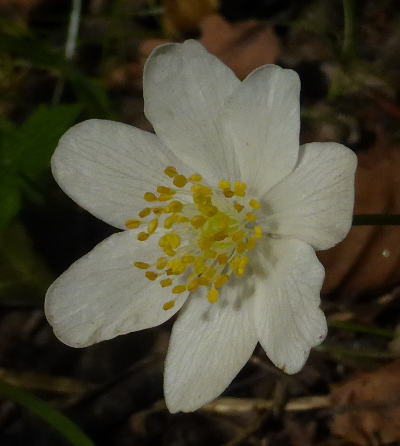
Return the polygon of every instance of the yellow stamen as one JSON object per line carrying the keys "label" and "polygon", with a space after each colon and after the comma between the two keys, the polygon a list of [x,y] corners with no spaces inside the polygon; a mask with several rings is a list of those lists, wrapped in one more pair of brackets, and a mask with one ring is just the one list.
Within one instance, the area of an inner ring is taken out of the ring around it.
{"label": "yellow stamen", "polygon": [[161,286],[164,288],[172,285],[173,282],[171,278],[166,278],[168,279],[164,279],[160,281]]}
{"label": "yellow stamen", "polygon": [[255,210],[259,210],[261,207],[261,203],[254,199],[251,199],[249,203],[251,207]]}
{"label": "yellow stamen", "polygon": [[234,206],[235,210],[239,213],[244,209],[244,206],[237,203],[235,203]]}
{"label": "yellow stamen", "polygon": [[151,271],[147,271],[145,274],[145,275],[149,280],[153,281],[157,279],[158,275],[157,273]]}
{"label": "yellow stamen", "polygon": [[153,202],[157,200],[157,198],[155,194],[154,193],[146,192],[144,195],[144,199],[149,202]]}
{"label": "yellow stamen", "polygon": [[203,216],[199,215],[196,215],[196,216],[192,218],[191,223],[193,227],[198,228],[202,227],[206,221],[206,220]]}
{"label": "yellow stamen", "polygon": [[257,219],[257,217],[252,213],[247,213],[245,217],[249,222],[255,222]]}
{"label": "yellow stamen", "polygon": [[154,219],[148,223],[147,230],[150,235],[154,233],[157,229],[158,225],[158,219]]}
{"label": "yellow stamen", "polygon": [[160,186],[157,187],[157,192],[160,194],[172,195],[175,194],[175,191],[168,187]]}
{"label": "yellow stamen", "polygon": [[245,197],[247,188],[246,184],[238,181],[236,182],[235,183],[234,194],[237,196],[241,197]]}
{"label": "yellow stamen", "polygon": [[190,176],[189,181],[193,183],[202,181],[202,176],[198,174],[194,174]]}
{"label": "yellow stamen", "polygon": [[165,268],[166,267],[168,263],[168,259],[165,257],[161,257],[159,258],[158,258],[156,266],[157,266],[157,269],[161,270]]}
{"label": "yellow stamen", "polygon": [[261,239],[263,235],[263,232],[261,227],[259,226],[255,226],[254,229],[254,237],[257,239]]}
{"label": "yellow stamen", "polygon": [[175,300],[174,300],[166,302],[163,306],[163,309],[166,311],[174,307],[175,305]]}
{"label": "yellow stamen", "polygon": [[229,276],[227,275],[221,275],[217,277],[214,283],[215,288],[220,288],[224,286],[229,280]]}
{"label": "yellow stamen", "polygon": [[125,222],[125,225],[127,229],[136,229],[142,224],[139,220],[133,219],[132,219]]}
{"label": "yellow stamen", "polygon": [[180,294],[186,291],[186,286],[182,285],[177,285],[179,286],[175,286],[172,290],[173,293],[176,294]]}
{"label": "yellow stamen", "polygon": [[222,254],[218,256],[218,262],[220,265],[224,265],[228,263],[228,259],[229,260],[227,255],[223,254]]}
{"label": "yellow stamen", "polygon": [[147,263],[143,262],[135,262],[134,264],[137,268],[141,269],[145,269],[144,270],[149,268],[151,266]]}
{"label": "yellow stamen", "polygon": [[167,176],[171,178],[175,177],[178,173],[175,167],[172,166],[168,166],[164,171],[164,172]]}
{"label": "yellow stamen", "polygon": [[214,288],[212,288],[209,292],[207,298],[209,303],[213,304],[218,302],[219,298],[219,291]]}
{"label": "yellow stamen", "polygon": [[186,177],[182,175],[176,175],[174,178],[173,183],[175,186],[180,188],[184,187],[187,183],[188,181]]}
{"label": "yellow stamen", "polygon": [[199,281],[196,279],[192,279],[188,284],[187,288],[189,292],[192,292],[198,289],[199,287]]}
{"label": "yellow stamen", "polygon": [[138,214],[140,218],[144,218],[148,216],[149,214],[150,216],[151,210],[150,208],[145,208],[138,213],[140,214]]}
{"label": "yellow stamen", "polygon": [[221,180],[219,184],[219,188],[223,191],[232,189],[231,188],[231,184],[230,182],[225,180]]}
{"label": "yellow stamen", "polygon": [[149,234],[144,232],[142,232],[138,234],[137,239],[140,241],[145,241],[149,238]]}

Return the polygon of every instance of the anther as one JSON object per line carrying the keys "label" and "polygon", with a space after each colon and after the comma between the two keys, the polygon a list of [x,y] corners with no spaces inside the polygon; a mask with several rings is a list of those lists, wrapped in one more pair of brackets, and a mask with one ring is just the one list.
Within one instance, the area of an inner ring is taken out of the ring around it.
{"label": "anther", "polygon": [[246,184],[238,181],[236,182],[235,183],[234,194],[237,196],[241,197],[245,197],[247,188]]}
{"label": "anther", "polygon": [[257,217],[252,213],[247,213],[245,217],[249,222],[255,222],[257,219]]}
{"label": "anther", "polygon": [[257,239],[261,239],[263,235],[262,228],[259,226],[255,226],[254,229],[254,237]]}
{"label": "anther", "polygon": [[165,268],[166,267],[168,263],[168,259],[165,257],[161,257],[159,258],[158,258],[156,266],[157,266],[157,269],[161,270]]}
{"label": "anther", "polygon": [[142,232],[138,234],[137,239],[140,241],[145,241],[149,238],[149,234],[144,232]]}
{"label": "anther", "polygon": [[158,275],[157,273],[151,271],[147,271],[145,274],[145,275],[149,280],[153,281],[157,279]]}
{"label": "anther", "polygon": [[175,300],[170,301],[166,302],[163,306],[163,310],[167,311],[168,310],[174,307],[175,303]]}
{"label": "anther", "polygon": [[186,177],[182,175],[176,175],[174,178],[173,183],[175,186],[180,188],[184,187],[187,183],[188,181]]}
{"label": "anther", "polygon": [[239,213],[244,209],[244,206],[237,203],[235,203],[234,206],[235,210]]}
{"label": "anther", "polygon": [[160,194],[174,195],[175,193],[176,192],[168,187],[160,186],[157,187],[157,192]]}
{"label": "anther", "polygon": [[189,181],[193,183],[202,181],[202,176],[198,174],[194,174],[190,176]]}
{"label": "anther", "polygon": [[134,219],[124,222],[127,229],[136,229],[143,223],[138,220]]}
{"label": "anther", "polygon": [[214,288],[212,288],[209,292],[207,297],[208,301],[208,302],[213,304],[218,302],[219,298],[219,291]]}
{"label": "anther", "polygon": [[147,230],[150,235],[154,233],[157,229],[158,225],[158,219],[154,219],[148,223]]}
{"label": "anther", "polygon": [[140,269],[144,269],[144,270],[149,268],[151,266],[147,263],[143,262],[136,262],[135,261],[134,266]]}
{"label": "anther", "polygon": [[180,294],[186,291],[186,286],[182,285],[177,285],[179,286],[175,286],[172,290],[173,293],[176,294]]}
{"label": "anther", "polygon": [[175,167],[172,166],[168,166],[164,171],[164,172],[167,176],[171,178],[175,177],[178,173]]}
{"label": "anther", "polygon": [[172,285],[172,279],[168,278],[166,279],[164,279],[160,281],[161,286],[164,288]]}
{"label": "anther", "polygon": [[140,218],[144,218],[148,216],[149,214],[150,216],[151,210],[150,208],[145,208],[138,213],[140,214],[138,214]]}
{"label": "anther", "polygon": [[255,210],[259,210],[261,208],[261,204],[256,200],[255,199],[251,199],[249,203],[250,206]]}
{"label": "anther", "polygon": [[232,189],[231,188],[231,184],[230,182],[225,180],[221,180],[219,184],[219,188],[223,191]]}
{"label": "anther", "polygon": [[150,192],[146,192],[144,195],[144,199],[149,202],[153,202],[157,200],[157,198],[155,194]]}

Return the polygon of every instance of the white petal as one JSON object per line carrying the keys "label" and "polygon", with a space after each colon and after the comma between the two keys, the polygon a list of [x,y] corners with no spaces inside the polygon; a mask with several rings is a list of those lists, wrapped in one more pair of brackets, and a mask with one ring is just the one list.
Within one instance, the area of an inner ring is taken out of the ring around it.
{"label": "white petal", "polygon": [[265,219],[264,224],[269,232],[301,239],[310,244],[316,249],[327,249],[339,242],[345,237],[351,226],[354,201],[354,175],[357,163],[357,157],[351,150],[339,144],[333,143],[311,143],[301,147],[299,161],[294,171],[266,194],[263,200],[270,216]]}
{"label": "white petal", "polygon": [[309,354],[310,348],[321,343],[326,335],[327,329],[325,317],[320,308],[320,291],[324,277],[324,268],[319,262],[313,249],[305,243],[297,240],[279,239],[267,243],[267,256],[260,256],[259,271],[260,276],[256,283],[256,301],[254,307],[255,323],[259,340],[267,355],[275,365],[290,374],[295,373],[302,368]]}
{"label": "white petal", "polygon": [[[171,317],[182,306],[188,294],[172,295],[170,288],[162,288],[157,281],[150,281],[144,276],[145,272],[133,266],[134,261],[142,261],[153,264],[159,256],[158,238],[155,234],[145,242],[137,242],[135,232],[126,231],[112,235],[75,263],[53,283],[47,292],[45,306],[46,316],[53,328],[56,336],[63,342],[74,347],[82,347],[123,334],[159,325]],[[162,308],[163,304],[178,296],[175,307],[166,311]]]}
{"label": "white petal", "polygon": [[167,406],[172,413],[179,411],[189,412],[197,409],[221,394],[249,359],[257,343],[257,339],[252,321],[252,309],[253,301],[251,293],[247,293],[243,286],[227,285],[222,290],[220,301],[215,304],[208,303],[205,292],[198,291],[191,295],[174,325],[172,333],[165,367],[164,382],[164,389]]}
{"label": "white petal", "polygon": [[299,147],[299,133],[300,123],[299,100],[300,84],[298,76],[294,71],[285,69],[272,65],[266,65],[252,72],[243,82],[226,103],[223,121],[226,134],[231,140],[233,146],[236,150],[243,181],[249,184],[254,193],[260,196],[284,177],[291,172],[297,162]]}
{"label": "white petal", "polygon": [[207,52],[197,41],[189,40],[182,44],[168,44],[156,48],[149,57],[144,70],[144,86],[145,114],[152,124],[157,134],[178,157],[194,168],[211,182],[224,178],[230,180],[237,178],[237,166],[234,150],[226,145],[220,127],[220,113],[226,100],[240,84],[233,72],[214,56]]}
{"label": "white petal", "polygon": [[80,205],[99,218],[116,227],[125,228],[124,224],[127,220],[137,217],[137,213],[146,206],[143,196],[145,192],[153,192],[158,185],[171,185],[170,180],[163,172],[166,167],[173,165],[185,174],[185,167],[161,142],[155,135],[125,124],[102,120],[88,120],[73,127],[62,137],[52,159],[52,169],[54,177],[64,191]]}

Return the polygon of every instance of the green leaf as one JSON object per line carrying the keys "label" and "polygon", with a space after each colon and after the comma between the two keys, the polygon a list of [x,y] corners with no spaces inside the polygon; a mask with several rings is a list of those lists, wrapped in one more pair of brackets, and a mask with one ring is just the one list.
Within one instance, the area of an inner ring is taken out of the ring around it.
{"label": "green leaf", "polygon": [[7,227],[10,222],[17,214],[20,208],[21,203],[21,199],[17,177],[12,174],[8,174],[0,168],[0,231]]}
{"label": "green leaf", "polygon": [[0,236],[0,304],[35,304],[42,306],[46,290],[54,279],[43,259],[35,250],[33,244],[25,230],[24,226],[16,219]]}
{"label": "green leaf", "polygon": [[50,108],[44,105],[39,106],[34,113],[30,116],[19,130],[18,135],[14,142],[17,146],[13,148],[19,156],[18,165],[18,170],[29,178],[34,179],[49,167],[51,156],[55,149],[60,138],[66,130],[74,124],[82,109],[80,105],[75,104],[73,105],[60,105]]}
{"label": "green leaf", "polygon": [[0,381],[0,393],[8,399],[26,408],[32,413],[43,420],[55,429],[68,441],[73,445],[78,446],[95,446],[94,444],[72,420],[53,407],[43,400],[37,397],[31,393],[9,384],[2,381]]}

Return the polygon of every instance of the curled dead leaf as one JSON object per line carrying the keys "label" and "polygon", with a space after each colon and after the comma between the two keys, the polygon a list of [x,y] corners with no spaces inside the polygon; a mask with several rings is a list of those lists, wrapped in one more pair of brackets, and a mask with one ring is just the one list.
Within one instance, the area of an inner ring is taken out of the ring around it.
{"label": "curled dead leaf", "polygon": [[[352,228],[346,239],[334,248],[319,253],[319,257],[326,268],[326,278],[323,290],[324,294],[334,291],[350,297],[395,285],[400,282],[400,228],[396,226],[357,226]],[[356,191],[355,214],[400,214],[400,149],[377,146],[368,151],[358,155],[359,164],[356,175]]]}
{"label": "curled dead leaf", "polygon": [[357,373],[346,381],[332,386],[331,399],[332,406],[336,408],[336,414],[331,426],[332,433],[356,444],[362,446],[379,446],[389,444],[399,444],[400,440],[400,359],[374,372]]}

